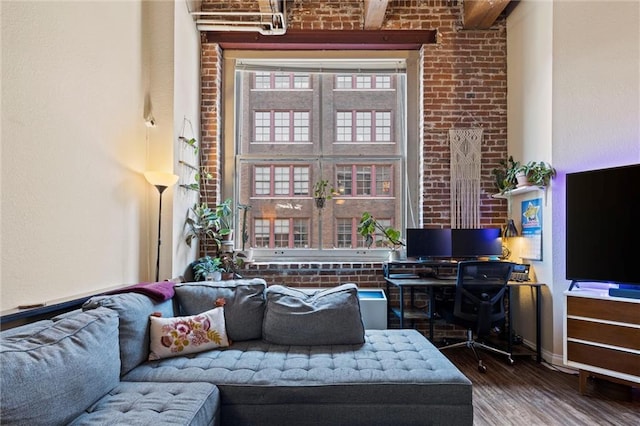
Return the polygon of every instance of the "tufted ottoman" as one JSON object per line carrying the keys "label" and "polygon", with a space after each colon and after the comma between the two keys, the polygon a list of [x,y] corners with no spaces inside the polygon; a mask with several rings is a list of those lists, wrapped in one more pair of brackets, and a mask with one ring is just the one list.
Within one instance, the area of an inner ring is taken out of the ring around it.
{"label": "tufted ottoman", "polygon": [[269,425],[293,424],[298,425],[328,424],[337,425],[439,425],[473,424],[472,383],[421,334],[414,330],[397,330],[366,330],[365,345],[303,346],[287,346],[270,344],[262,340],[236,342],[230,348],[205,352],[189,357],[170,358],[140,365],[123,377],[125,381],[168,382],[205,381],[219,386],[221,399],[221,416],[225,424],[248,425],[252,424]]}
{"label": "tufted ottoman", "polygon": [[134,383],[122,382],[70,424],[74,426],[85,425],[94,425],[119,424],[126,425],[145,424],[157,426],[164,425],[168,426],[197,424],[206,425],[219,425],[219,392],[215,385],[207,383]]}

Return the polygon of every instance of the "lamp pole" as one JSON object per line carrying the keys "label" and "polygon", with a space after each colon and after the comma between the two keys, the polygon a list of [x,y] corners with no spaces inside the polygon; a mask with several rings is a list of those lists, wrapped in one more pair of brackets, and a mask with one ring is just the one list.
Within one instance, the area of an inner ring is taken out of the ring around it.
{"label": "lamp pole", "polygon": [[155,281],[158,282],[159,280],[159,267],[161,239],[161,228],[162,206],[162,197],[164,190],[166,190],[167,186],[161,185],[154,185],[157,189],[159,193],[159,202],[158,225],[158,236],[157,249],[156,266]]}
{"label": "lamp pole", "polygon": [[168,187],[173,185],[178,181],[179,177],[173,174],[161,172],[145,172],[144,175],[147,181],[154,186],[155,186],[159,193],[158,231],[157,253],[156,262],[155,282],[159,281],[160,248],[161,244],[161,229],[162,207],[162,197],[163,193]]}

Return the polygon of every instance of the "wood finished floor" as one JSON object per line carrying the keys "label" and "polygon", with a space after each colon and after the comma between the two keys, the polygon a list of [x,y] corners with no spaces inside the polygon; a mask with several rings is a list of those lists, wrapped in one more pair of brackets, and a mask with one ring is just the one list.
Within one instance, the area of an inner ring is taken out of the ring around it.
{"label": "wood finished floor", "polygon": [[508,365],[502,357],[480,351],[484,363],[487,367],[487,373],[479,373],[474,355],[469,348],[453,348],[442,352],[473,382],[474,425],[479,426],[512,425],[543,426],[560,425],[596,425],[635,426],[640,425],[640,393],[636,387],[632,392],[625,392],[629,389],[609,382],[594,381],[590,383],[591,396],[581,395],[578,390],[578,375],[557,370],[546,364],[539,364],[529,357],[517,357],[513,366]]}

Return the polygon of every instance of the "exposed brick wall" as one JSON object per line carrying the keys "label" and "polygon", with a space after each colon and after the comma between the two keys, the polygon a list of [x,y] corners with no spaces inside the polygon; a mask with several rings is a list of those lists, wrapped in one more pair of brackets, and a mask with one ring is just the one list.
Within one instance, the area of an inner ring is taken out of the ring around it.
{"label": "exposed brick wall", "polygon": [[[387,7],[383,29],[404,30],[436,29],[438,33],[437,43],[423,46],[421,54],[423,59],[424,155],[424,202],[422,208],[425,225],[450,226],[450,164],[448,130],[453,127],[482,127],[484,131],[482,151],[481,190],[481,225],[486,226],[499,226],[507,220],[506,201],[491,198],[494,189],[491,171],[507,155],[506,88],[506,28],[504,19],[499,19],[490,30],[469,31],[461,29],[462,2],[445,0],[393,0]],[[309,287],[326,287],[342,282],[354,282],[367,287],[385,287],[380,266],[375,264],[359,267],[330,264],[287,265],[275,264],[267,266],[255,265],[244,275],[251,276],[263,276],[268,282]],[[358,30],[363,28],[363,2],[359,0],[294,0],[287,2],[289,28],[299,30]],[[221,52],[216,44],[203,42],[202,54],[202,126],[204,157],[212,172],[217,176],[219,170],[218,157],[220,137],[220,78]],[[214,2],[202,6],[221,10],[258,11],[255,0]],[[215,203],[218,184],[209,187],[206,199]],[[448,326],[438,330],[437,336],[447,332]],[[423,331],[425,326],[416,324]]]}

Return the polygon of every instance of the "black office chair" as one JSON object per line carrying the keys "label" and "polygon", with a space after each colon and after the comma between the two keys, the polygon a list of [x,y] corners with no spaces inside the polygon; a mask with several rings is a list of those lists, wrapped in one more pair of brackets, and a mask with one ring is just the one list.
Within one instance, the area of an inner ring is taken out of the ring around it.
{"label": "black office chair", "polygon": [[[441,347],[440,350],[465,346],[472,349],[478,361],[478,368],[480,372],[486,373],[486,369],[475,348],[482,348],[507,357],[509,363],[513,364],[511,353],[495,348],[484,343],[483,338],[488,336],[492,327],[505,322],[506,316],[504,306],[504,297],[508,290],[507,286],[514,263],[498,261],[461,261],[458,265],[456,288],[453,315],[454,323],[468,327],[466,341],[461,342]],[[474,330],[477,338],[473,338]]]}

